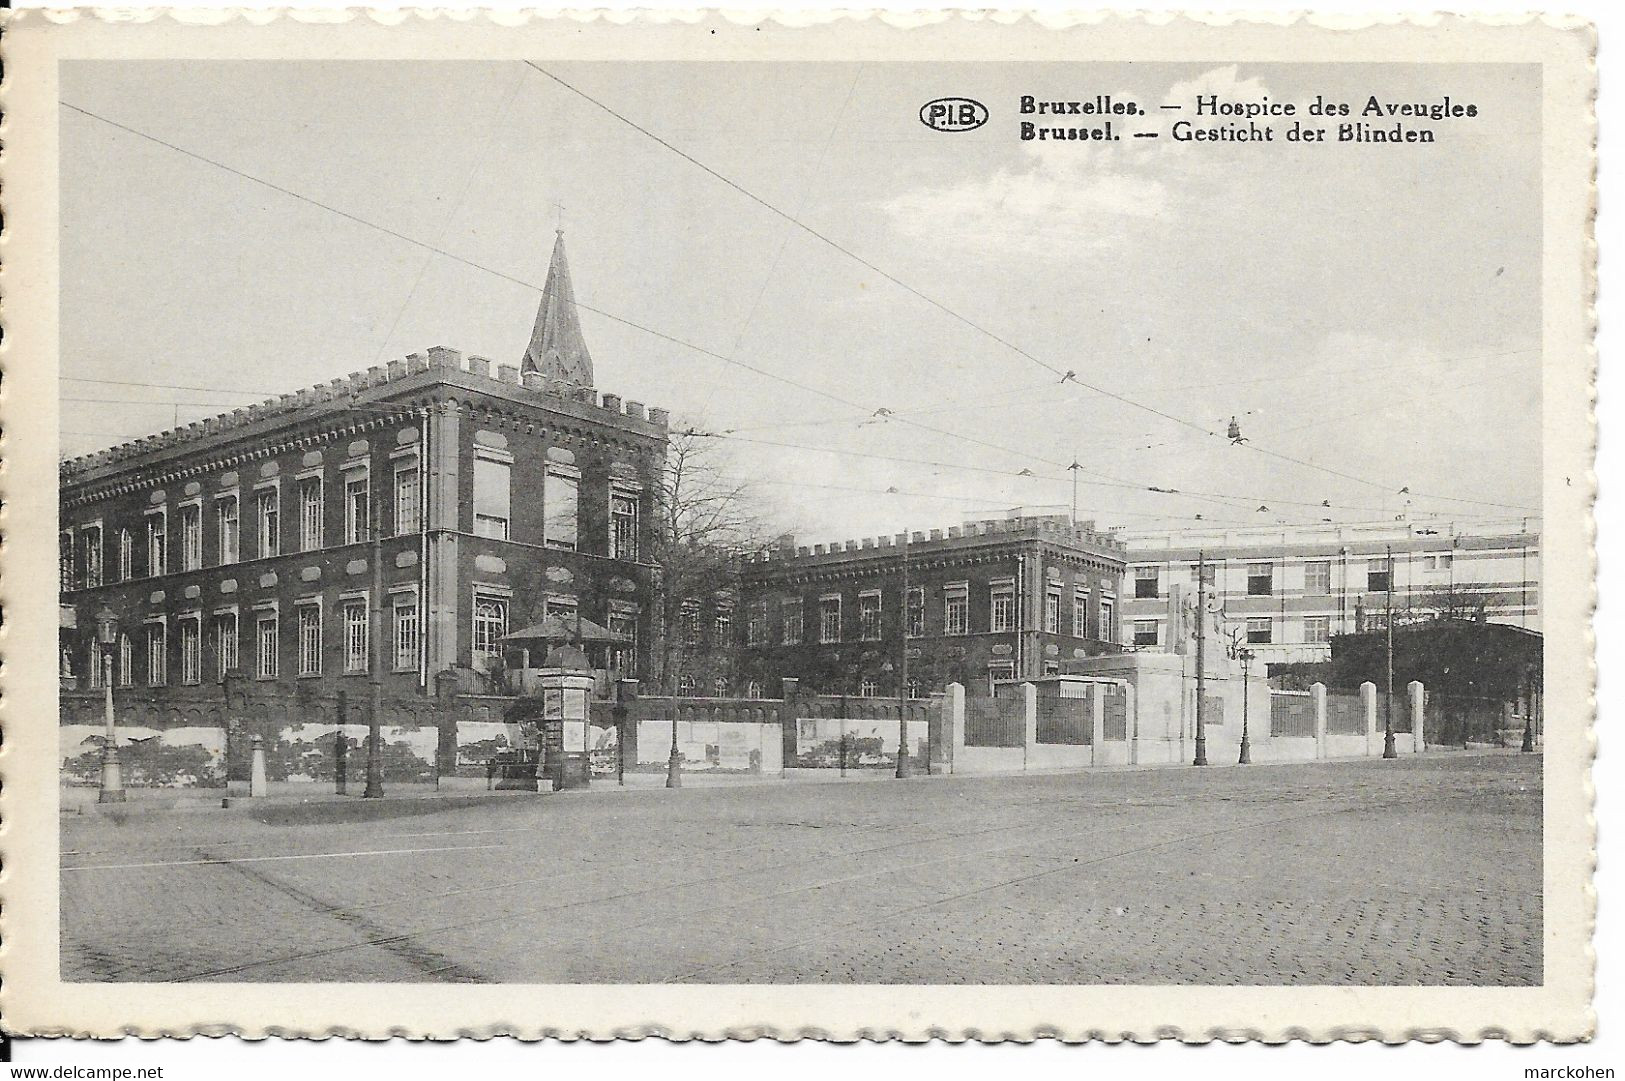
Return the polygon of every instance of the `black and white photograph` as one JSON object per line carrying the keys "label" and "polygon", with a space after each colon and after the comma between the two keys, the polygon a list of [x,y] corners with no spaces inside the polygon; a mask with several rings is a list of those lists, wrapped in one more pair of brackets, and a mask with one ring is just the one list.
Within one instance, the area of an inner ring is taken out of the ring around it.
{"label": "black and white photograph", "polygon": [[528,55],[68,55],[55,63],[54,402],[57,581],[54,708],[55,964],[65,990],[368,985],[375,1000],[480,985],[599,987],[1265,989],[1379,989],[1539,992],[1590,978],[1569,966],[1590,837],[1548,800],[1578,800],[1591,720],[1583,609],[1582,525],[1552,488],[1589,484],[1584,357],[1553,321],[1583,299],[1552,292],[1552,195],[1552,95],[1567,73],[1489,38],[1476,53],[1361,59],[1279,47],[1138,59],[1108,50],[999,61],[963,54],[748,59],[538,48]]}

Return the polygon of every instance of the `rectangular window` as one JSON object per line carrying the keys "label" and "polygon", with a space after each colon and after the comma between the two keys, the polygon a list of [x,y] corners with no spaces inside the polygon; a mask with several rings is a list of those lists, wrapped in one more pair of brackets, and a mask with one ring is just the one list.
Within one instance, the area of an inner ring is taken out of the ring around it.
{"label": "rectangular window", "polygon": [[1014,661],[991,661],[988,666],[988,673],[990,682],[1014,679]]}
{"label": "rectangular window", "polygon": [[623,640],[612,645],[610,656],[610,667],[622,676],[630,677],[636,674],[637,616],[635,612],[612,610],[609,615],[608,629]]}
{"label": "rectangular window", "polygon": [[72,530],[65,530],[59,536],[59,589],[63,591],[74,590],[77,586],[74,547],[74,539]]}
{"label": "rectangular window", "polygon": [[474,600],[473,643],[473,654],[474,666],[481,671],[485,671],[492,658],[500,656],[502,651],[501,639],[508,633],[508,600],[502,597],[480,594],[476,594]]}
{"label": "rectangular window", "polygon": [[370,636],[369,601],[365,599],[351,599],[343,602],[341,609],[343,633],[343,670],[347,673],[359,673],[368,671],[370,667]]}
{"label": "rectangular window", "polygon": [[1102,598],[1099,603],[1099,639],[1106,642],[1115,642],[1117,637],[1114,622],[1114,603],[1111,599]]}
{"label": "rectangular window", "polygon": [[1158,567],[1150,567],[1136,567],[1135,572],[1135,591],[1134,596],[1138,599],[1153,599],[1160,596],[1160,572]]}
{"label": "rectangular window", "polygon": [[1248,644],[1269,644],[1272,640],[1272,621],[1267,618],[1249,618],[1246,623],[1246,635]]}
{"label": "rectangular window", "polygon": [[804,638],[803,613],[803,603],[801,597],[785,599],[781,604],[782,624],[782,644],[800,644]]}
{"label": "rectangular window", "polygon": [[1076,638],[1088,638],[1088,590],[1083,588],[1076,588],[1074,592],[1072,610],[1072,636]]}
{"label": "rectangular window", "polygon": [[401,594],[394,598],[392,607],[393,617],[393,667],[397,670],[408,670],[417,667],[419,650],[419,615],[418,600],[415,594]]}
{"label": "rectangular window", "polygon": [[474,531],[476,535],[505,541],[509,536],[511,496],[511,462],[505,457],[477,450],[474,465],[473,492]]}
{"label": "rectangular window", "polygon": [[731,639],[732,607],[725,605],[719,605],[715,611],[713,625],[713,644],[720,646],[728,644]]}
{"label": "rectangular window", "polygon": [[305,603],[297,606],[298,670],[300,676],[320,676],[322,669],[322,612],[319,604]]}
{"label": "rectangular window", "polygon": [[1001,582],[991,585],[990,604],[990,631],[995,632],[1007,632],[1015,630],[1015,602],[1013,582]]}
{"label": "rectangular window", "polygon": [[610,505],[611,528],[610,533],[610,554],[611,558],[633,561],[638,560],[638,495],[628,492],[612,491]]}
{"label": "rectangular window", "polygon": [[238,619],[236,612],[224,612],[216,615],[214,619],[214,647],[216,660],[217,680],[224,680],[227,674],[239,667],[239,652]]}
{"label": "rectangular window", "polygon": [[323,545],[323,501],[322,480],[320,476],[302,478],[298,483],[297,493],[299,512],[300,547],[302,551],[318,551]]}
{"label": "rectangular window", "polygon": [[1310,561],[1305,563],[1305,594],[1311,596],[1328,596],[1331,592],[1331,561]]}
{"label": "rectangular window", "polygon": [[280,551],[280,507],[279,488],[272,487],[258,491],[255,502],[258,537],[257,553],[261,557],[277,556]]}
{"label": "rectangular window", "polygon": [[1325,644],[1329,642],[1330,632],[1330,616],[1312,616],[1305,618],[1304,624],[1305,632],[1304,641],[1309,644]]}
{"label": "rectangular window", "polygon": [[1133,644],[1137,646],[1156,646],[1159,640],[1158,625],[1156,620],[1135,620],[1133,626]]}
{"label": "rectangular window", "polygon": [[101,525],[91,525],[82,529],[82,540],[84,583],[87,588],[94,588],[103,585],[103,533]]}
{"label": "rectangular window", "polygon": [[133,534],[129,528],[119,528],[117,546],[118,574],[120,581],[129,581],[133,576]]}
{"label": "rectangular window", "polygon": [[825,597],[820,600],[820,643],[832,643],[841,641],[841,599],[837,597]]}
{"label": "rectangular window", "polygon": [[1387,592],[1391,587],[1391,565],[1387,559],[1369,561],[1367,568],[1367,581],[1366,588],[1367,592]]}
{"label": "rectangular window", "polygon": [[122,633],[119,640],[118,665],[117,679],[119,687],[129,687],[133,685],[133,650],[131,638],[128,633]]}
{"label": "rectangular window", "polygon": [[370,539],[370,474],[363,472],[346,475],[344,500],[345,514],[345,544],[361,543]]}
{"label": "rectangular window", "polygon": [[1058,587],[1051,587],[1046,591],[1045,604],[1044,629],[1047,633],[1060,634],[1062,590]]}
{"label": "rectangular window", "polygon": [[236,495],[219,497],[215,503],[217,522],[217,541],[218,565],[227,565],[236,563],[239,559],[240,544],[239,501]]}
{"label": "rectangular window", "polygon": [[925,590],[921,587],[916,587],[909,590],[907,601],[907,636],[916,638],[925,636]]}
{"label": "rectangular window", "polygon": [[1266,562],[1261,563],[1250,563],[1247,567],[1247,591],[1249,596],[1267,596],[1273,594],[1273,564]]}
{"label": "rectangular window", "polygon": [[145,626],[147,669],[147,685],[153,687],[163,686],[167,680],[167,645],[166,626],[160,622]]}
{"label": "rectangular window", "polygon": [[545,543],[551,547],[574,550],[577,545],[579,486],[579,474],[551,465],[547,472],[544,496],[545,524]]}
{"label": "rectangular window", "polygon": [[767,619],[765,603],[752,605],[747,613],[746,638],[747,645],[758,646],[765,644]]}
{"label": "rectangular window", "polygon": [[161,510],[147,515],[146,521],[147,537],[147,570],[149,578],[167,574],[167,513]]}
{"label": "rectangular window", "polygon": [[182,617],[178,623],[181,666],[181,683],[187,685],[196,685],[201,683],[202,662],[200,617]]}
{"label": "rectangular window", "polygon": [[92,641],[89,646],[87,671],[90,689],[102,689],[105,684],[105,666],[110,659],[98,641]]}
{"label": "rectangular window", "polygon": [[683,639],[685,644],[690,647],[696,647],[701,644],[703,635],[703,626],[699,601],[689,600],[682,603],[680,612],[683,631]]}
{"label": "rectangular window", "polygon": [[944,634],[950,636],[964,635],[968,633],[968,591],[964,585],[948,588],[944,598]]}
{"label": "rectangular window", "polygon": [[859,595],[860,635],[862,640],[880,640],[882,636],[882,597],[878,591],[867,591]]}
{"label": "rectangular window", "polygon": [[394,533],[398,536],[419,532],[421,519],[421,491],[419,470],[416,461],[396,467],[394,474]]}
{"label": "rectangular window", "polygon": [[192,571],[201,568],[203,556],[201,504],[190,504],[180,508],[182,551],[182,571]]}
{"label": "rectangular window", "polygon": [[1194,563],[1190,565],[1192,583],[1197,585],[1199,573],[1202,581],[1211,587],[1216,581],[1217,564],[1212,562]]}
{"label": "rectangular window", "polygon": [[279,638],[278,615],[274,613],[265,613],[256,618],[256,678],[264,680],[275,679],[279,673]]}

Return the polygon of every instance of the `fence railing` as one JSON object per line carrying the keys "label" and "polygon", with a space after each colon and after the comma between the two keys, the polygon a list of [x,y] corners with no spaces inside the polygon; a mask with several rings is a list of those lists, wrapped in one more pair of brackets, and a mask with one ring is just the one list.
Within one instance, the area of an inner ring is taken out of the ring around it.
{"label": "fence railing", "polygon": [[1102,736],[1104,741],[1126,741],[1128,737],[1128,728],[1127,693],[1123,687],[1114,685],[1107,687],[1103,699],[1103,715]]}
{"label": "fence railing", "polygon": [[990,747],[1022,747],[1025,743],[1025,703],[1022,697],[983,698],[967,696],[965,700],[965,746]]}
{"label": "fence railing", "polygon": [[1037,742],[1041,744],[1082,746],[1091,744],[1093,729],[1093,697],[1070,698],[1045,696],[1037,700]]}
{"label": "fence railing", "polygon": [[1334,692],[1326,694],[1326,729],[1328,734],[1345,735],[1364,735],[1366,731],[1366,720],[1364,707],[1360,695]]}
{"label": "fence railing", "polygon": [[1272,691],[1270,695],[1270,736],[1285,738],[1316,737],[1316,716],[1313,696],[1310,692]]}

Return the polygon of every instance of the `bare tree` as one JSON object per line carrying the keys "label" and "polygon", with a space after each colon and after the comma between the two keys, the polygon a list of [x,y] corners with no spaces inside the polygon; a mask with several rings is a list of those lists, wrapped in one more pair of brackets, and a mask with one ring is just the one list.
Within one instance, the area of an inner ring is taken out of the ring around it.
{"label": "bare tree", "polygon": [[739,564],[746,556],[766,550],[775,535],[760,500],[716,439],[682,428],[670,437],[661,485],[658,528],[655,532],[653,558],[658,570],[658,615],[655,649],[657,687],[672,694],[683,674],[698,679],[726,675],[736,621],[717,619],[719,610],[730,612],[737,590]]}

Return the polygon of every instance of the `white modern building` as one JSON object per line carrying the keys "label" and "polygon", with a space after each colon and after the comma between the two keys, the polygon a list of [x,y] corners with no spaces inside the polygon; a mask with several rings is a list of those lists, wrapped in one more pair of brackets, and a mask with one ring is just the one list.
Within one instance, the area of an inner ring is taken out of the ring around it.
{"label": "white modern building", "polygon": [[1226,635],[1267,663],[1328,660],[1331,635],[1382,626],[1391,608],[1397,622],[1448,614],[1540,630],[1540,521],[1539,517],[1467,523],[1424,521],[1211,530],[1113,531],[1128,547],[1128,564],[1119,641],[1146,649],[1170,650],[1185,621],[1178,615],[1195,599],[1198,561],[1208,565],[1208,591],[1217,601]]}

